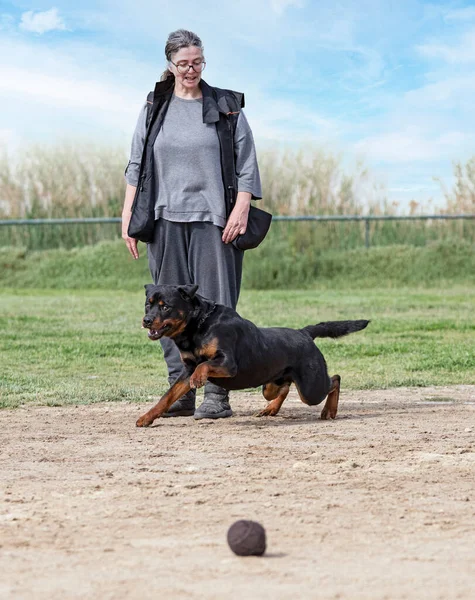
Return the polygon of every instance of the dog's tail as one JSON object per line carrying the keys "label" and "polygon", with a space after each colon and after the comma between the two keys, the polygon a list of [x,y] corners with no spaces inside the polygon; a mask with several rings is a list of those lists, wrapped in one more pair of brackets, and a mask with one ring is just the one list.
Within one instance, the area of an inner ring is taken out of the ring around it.
{"label": "dog's tail", "polygon": [[329,337],[332,338],[338,338],[363,329],[366,328],[370,321],[368,320],[356,320],[352,321],[334,321],[324,322],[314,325],[308,325],[300,330],[310,335],[312,339]]}

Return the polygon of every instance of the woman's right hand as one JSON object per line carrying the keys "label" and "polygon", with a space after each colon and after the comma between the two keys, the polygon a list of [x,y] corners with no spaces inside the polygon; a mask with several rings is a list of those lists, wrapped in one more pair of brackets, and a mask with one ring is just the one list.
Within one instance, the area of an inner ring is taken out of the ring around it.
{"label": "woman's right hand", "polygon": [[127,233],[130,220],[130,214],[128,218],[122,217],[122,236],[130,253],[134,259],[139,259],[139,254],[137,246],[137,241],[135,238],[131,238]]}
{"label": "woman's right hand", "polygon": [[122,213],[122,236],[130,253],[134,259],[139,259],[139,254],[137,246],[137,241],[135,238],[131,238],[128,234],[128,229],[131,218],[131,210],[136,190],[137,188],[127,183],[124,205]]}

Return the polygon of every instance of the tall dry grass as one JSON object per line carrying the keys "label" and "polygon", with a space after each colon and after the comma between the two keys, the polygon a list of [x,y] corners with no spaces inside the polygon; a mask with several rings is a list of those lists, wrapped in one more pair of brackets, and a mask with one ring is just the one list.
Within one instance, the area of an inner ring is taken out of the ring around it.
{"label": "tall dry grass", "polygon": [[[119,215],[125,187],[123,173],[127,158],[124,152],[116,148],[64,143],[57,146],[31,146],[25,149],[15,162],[5,151],[0,153],[0,214],[3,218],[57,218]],[[295,152],[266,150],[261,154],[259,162],[265,197],[263,204],[274,213],[283,215],[310,214],[361,214],[367,207],[358,194],[358,189],[367,178],[367,170],[358,164],[354,173],[345,173],[339,156],[310,147]]]}
{"label": "tall dry grass", "polygon": [[457,161],[454,165],[454,173],[456,181],[453,189],[449,190],[440,181],[446,201],[445,212],[448,214],[457,212],[462,213],[471,214],[475,213],[475,156],[468,160],[465,164]]}
{"label": "tall dry grass", "polygon": [[[123,173],[127,160],[126,151],[119,148],[65,142],[54,146],[31,146],[18,153],[15,161],[4,149],[0,154],[0,218],[51,218],[120,216],[125,186]],[[269,149],[259,153],[259,162],[264,192],[262,206],[276,215],[377,215],[394,214],[398,207],[390,204],[383,192],[372,184],[368,171],[363,164],[356,164],[351,170],[343,165],[342,156],[314,147],[305,147],[295,151]],[[279,223],[274,224],[276,243],[283,243],[295,253],[312,252],[329,248],[352,248],[364,244],[364,225],[360,223]],[[30,248],[83,245],[119,236],[119,227],[112,225],[0,227],[0,245],[25,245]],[[393,222],[371,223],[371,243],[382,245],[397,243],[425,244],[429,240],[452,236],[474,240],[475,222],[444,223],[435,221],[408,223]],[[453,190],[445,190],[446,205],[439,212],[475,212],[475,156],[465,165],[455,164],[456,185]],[[419,212],[422,208],[415,201],[409,206],[412,214]]]}
{"label": "tall dry grass", "polygon": [[357,195],[357,190],[367,178],[367,172],[362,165],[358,165],[353,173],[345,173],[339,156],[317,148],[307,147],[296,151],[268,150],[259,156],[260,171],[265,192],[264,204],[276,214],[284,215],[335,214],[342,215],[361,214],[365,207],[364,202]]}
{"label": "tall dry grass", "polygon": [[115,216],[119,214],[124,192],[123,172],[126,161],[124,152],[116,148],[65,143],[55,146],[29,146],[15,160],[4,151],[0,155],[0,214],[3,218],[58,218],[104,216]]}

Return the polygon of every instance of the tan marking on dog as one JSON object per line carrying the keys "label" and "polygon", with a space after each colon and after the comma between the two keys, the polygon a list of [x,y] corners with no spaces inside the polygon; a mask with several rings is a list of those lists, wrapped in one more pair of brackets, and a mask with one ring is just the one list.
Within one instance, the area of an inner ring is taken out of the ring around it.
{"label": "tan marking on dog", "polygon": [[186,321],[179,319],[168,319],[163,322],[166,323],[170,323],[173,325],[174,329],[168,337],[172,338],[177,336],[178,335],[183,332],[186,327]]}
{"label": "tan marking on dog", "polygon": [[182,351],[180,354],[182,362],[183,362],[187,359],[194,361],[195,361],[195,356],[192,352],[186,351]]}
{"label": "tan marking on dog", "polygon": [[325,420],[329,418],[335,419],[337,415],[339,399],[341,382],[341,378],[339,375],[335,375],[331,378],[332,382],[332,387],[329,393],[324,407],[321,412],[321,419]]}
{"label": "tan marking on dog", "polygon": [[208,359],[212,359],[215,357],[218,350],[218,338],[213,338],[212,340],[204,345],[198,349],[199,356],[203,356]]}
{"label": "tan marking on dog", "polygon": [[268,382],[270,383],[266,383],[263,387],[263,396],[264,396],[266,400],[271,401],[275,399],[279,394],[282,386],[279,386],[272,382]]}

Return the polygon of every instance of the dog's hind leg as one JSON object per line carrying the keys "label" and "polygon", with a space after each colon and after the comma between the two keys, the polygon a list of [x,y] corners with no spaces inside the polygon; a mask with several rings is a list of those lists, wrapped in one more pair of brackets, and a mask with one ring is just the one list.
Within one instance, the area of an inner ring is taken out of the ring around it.
{"label": "dog's hind leg", "polygon": [[266,416],[276,416],[288,394],[290,386],[290,383],[286,382],[280,386],[274,383],[268,383],[263,386],[263,395],[269,402],[265,409],[255,415],[259,417]]}
{"label": "dog's hind leg", "polygon": [[293,373],[293,379],[301,400],[305,404],[312,406],[318,405],[326,398],[333,386],[332,381],[326,371],[326,367],[323,363],[323,368],[318,369],[318,363],[317,366],[313,365],[314,369],[307,368],[304,372],[300,371]]}
{"label": "dog's hind leg", "polygon": [[321,413],[321,419],[327,420],[328,418],[335,419],[337,414],[339,398],[340,390],[340,385],[341,379],[339,375],[335,375],[331,378],[332,386],[330,391],[328,394],[326,402],[324,407]]}

